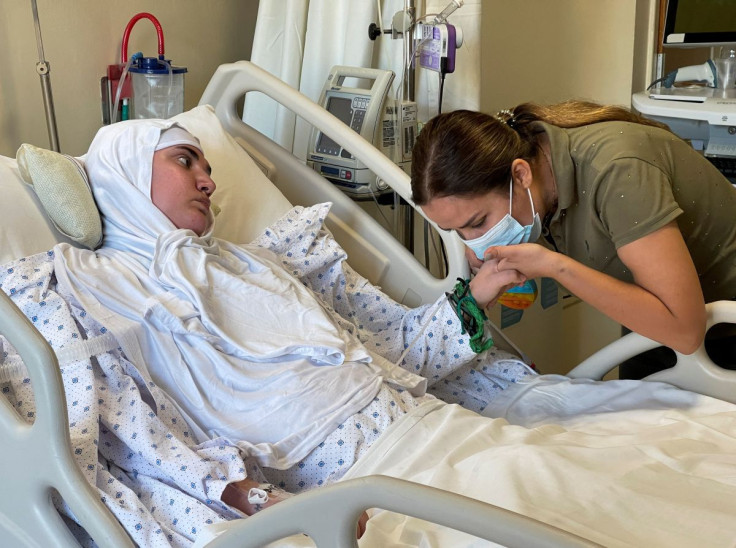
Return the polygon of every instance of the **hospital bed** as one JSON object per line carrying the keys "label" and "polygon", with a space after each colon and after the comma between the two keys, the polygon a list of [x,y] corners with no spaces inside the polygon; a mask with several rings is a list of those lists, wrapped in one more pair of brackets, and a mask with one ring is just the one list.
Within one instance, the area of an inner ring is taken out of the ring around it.
{"label": "hospital bed", "polygon": [[[704,519],[698,538],[711,545],[733,545],[736,532],[713,531],[736,522],[728,509],[736,492],[736,405],[735,373],[715,367],[702,348],[691,356],[678,355],[678,365],[658,379],[714,398],[672,388],[669,384],[636,382],[636,390],[613,390],[618,397],[631,391],[640,395],[619,405],[609,395],[557,415],[546,426],[535,417],[536,402],[524,407],[524,390],[542,394],[557,382],[574,391],[592,381],[556,378],[514,393],[494,408],[506,421],[482,421],[454,405],[425,412],[384,443],[377,443],[343,482],[294,497],[249,518],[210,528],[197,545],[222,546],[304,545],[304,531],[320,546],[354,545],[354,523],[366,508],[381,508],[371,519],[360,546],[422,545],[433,546],[546,546],[641,545],[653,523],[629,513],[631,530],[617,537],[615,520],[603,533],[596,532],[596,521],[614,510],[623,512],[626,502],[612,497],[614,506],[575,496],[604,496],[604,491],[566,493],[563,479],[555,478],[559,492],[529,495],[547,501],[546,506],[521,500],[513,485],[529,488],[520,475],[543,468],[540,454],[554,458],[584,446],[586,451],[616,449],[595,444],[631,430],[648,439],[664,428],[662,445],[647,450],[667,452],[669,436],[689,436],[676,430],[700,424],[696,439],[712,449],[691,471],[695,478],[702,467],[710,469],[696,485],[706,491],[693,498],[719,507],[712,519],[682,508],[681,520],[662,521],[661,529],[671,528],[683,546],[691,539],[676,528],[690,518]],[[412,306],[433,300],[467,272],[462,246],[454,235],[443,234],[449,265],[447,278],[437,280],[398,242],[350,199],[276,144],[242,122],[236,107],[245,93],[262,92],[292,110],[356,155],[410,204],[409,177],[361,137],[299,93],[247,61],[219,67],[196,109],[181,116],[180,122],[201,139],[215,173],[221,199],[220,236],[247,242],[294,204],[334,203],[327,223],[357,270],[395,299]],[[69,442],[64,390],[53,350],[4,293],[0,291],[0,332],[21,354],[34,388],[37,413],[32,425],[21,419],[3,397],[0,411],[2,486],[0,498],[0,536],[10,544],[24,546],[76,546],[76,541],[52,505],[50,493],[58,490],[80,523],[101,546],[130,546],[130,539],[77,469]],[[7,199],[0,208],[3,231],[0,263],[49,249],[58,241],[68,241],[46,217],[38,197],[22,182],[15,159],[0,158],[0,189]],[[636,335],[628,335],[573,369],[571,377],[599,378],[623,359],[657,344]],[[474,472],[509,461],[523,469],[510,469],[511,482],[498,477],[459,481],[454,472],[467,463]],[[709,323],[736,322],[735,303],[709,304]],[[429,434],[450,415],[469,427],[438,440]],[[436,467],[412,462],[416,454],[439,455]],[[531,453],[485,454],[483,450],[510,448],[516,451],[529,445]],[[676,469],[678,457],[689,466],[688,453],[677,450],[667,455]],[[514,346],[496,329],[497,343],[514,350]],[[248,173],[231,184],[226,180],[239,169]],[[631,476],[658,485],[657,475]],[[558,453],[535,453],[546,447],[562,447]],[[647,460],[628,472],[649,469]],[[615,481],[606,476],[606,487],[617,490]],[[598,507],[601,513],[588,515],[588,507]],[[483,445],[461,452],[471,442]],[[662,474],[665,485],[674,478]],[[622,436],[623,448],[631,439]],[[247,180],[247,189],[236,185]]]}

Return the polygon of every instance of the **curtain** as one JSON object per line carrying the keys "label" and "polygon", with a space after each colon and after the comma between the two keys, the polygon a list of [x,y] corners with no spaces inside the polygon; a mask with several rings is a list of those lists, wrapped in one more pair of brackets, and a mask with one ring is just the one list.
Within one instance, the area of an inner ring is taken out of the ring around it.
{"label": "curtain", "polygon": [[[403,41],[386,34],[373,41],[368,38],[369,23],[378,23],[378,0],[260,0],[251,61],[317,101],[329,70],[333,65],[361,66],[393,70],[396,75],[390,97],[400,97],[405,54]],[[442,107],[445,111],[460,108],[478,109],[480,101],[480,28],[481,0],[466,0],[463,6],[452,14],[447,22],[462,28],[464,42],[458,51],[455,72],[446,76]],[[245,121],[302,159],[306,159],[306,149],[311,127],[305,122],[267,98],[252,94],[247,97],[243,117]],[[418,104],[420,122],[425,121],[438,112],[439,73],[418,69],[415,97]],[[393,15],[404,9],[404,0],[381,0],[381,29],[390,29]],[[450,0],[427,0],[425,9],[423,0],[416,1],[416,17],[442,11]]]}

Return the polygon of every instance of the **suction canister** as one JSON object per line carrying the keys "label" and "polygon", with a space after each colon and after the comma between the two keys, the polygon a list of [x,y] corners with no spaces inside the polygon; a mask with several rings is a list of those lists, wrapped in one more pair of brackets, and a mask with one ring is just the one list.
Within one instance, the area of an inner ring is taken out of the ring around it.
{"label": "suction canister", "polygon": [[169,118],[184,111],[184,75],[188,70],[184,67],[172,66],[170,60],[165,60],[162,56],[157,57],[139,57],[128,67],[132,85],[132,118]]}
{"label": "suction canister", "polygon": [[[121,49],[122,71],[120,81],[125,82],[127,76],[130,82],[130,117],[139,119],[144,118],[168,118],[183,112],[184,108],[184,75],[188,70],[184,67],[172,66],[171,61],[166,59],[164,52],[164,39],[162,27],[156,17],[149,13],[143,12],[135,15],[128,23],[124,31]],[[156,30],[158,42],[158,55],[154,57],[146,57],[137,52],[128,60],[128,44],[131,32],[135,24],[142,19],[147,19],[152,22]],[[121,95],[119,90],[116,97],[114,112],[117,113],[118,99]]]}

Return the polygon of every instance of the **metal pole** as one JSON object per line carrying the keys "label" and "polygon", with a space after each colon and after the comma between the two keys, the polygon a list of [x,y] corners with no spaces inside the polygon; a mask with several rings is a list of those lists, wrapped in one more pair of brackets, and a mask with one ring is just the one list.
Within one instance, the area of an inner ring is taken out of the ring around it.
{"label": "metal pole", "polygon": [[60,151],[51,86],[50,77],[50,64],[45,60],[36,0],[31,0],[36,36],[37,45],[39,56],[39,61],[36,65],[36,70],[40,77],[45,112],[50,144],[50,148],[56,152]]}
{"label": "metal pole", "polygon": [[409,15],[411,23],[410,27],[403,33],[404,55],[404,62],[406,65],[407,74],[403,82],[403,99],[410,101],[414,101],[415,93],[415,68],[412,57],[412,53],[414,44],[414,35],[416,16],[415,0],[405,0],[404,5],[404,12]]}
{"label": "metal pole", "polygon": [[[405,0],[404,5],[404,10],[410,17],[411,24],[409,28],[405,30],[403,34],[404,60],[406,72],[406,76],[403,81],[402,97],[406,101],[415,101],[415,68],[413,60],[414,33],[415,29],[416,13],[415,0]],[[414,209],[407,203],[404,207],[404,216],[403,239],[404,244],[410,252],[414,253]],[[402,133],[400,141],[405,138]],[[400,154],[403,155],[403,145]],[[399,116],[402,117],[402,112],[399,112]],[[401,124],[399,124],[399,129],[401,132]]]}

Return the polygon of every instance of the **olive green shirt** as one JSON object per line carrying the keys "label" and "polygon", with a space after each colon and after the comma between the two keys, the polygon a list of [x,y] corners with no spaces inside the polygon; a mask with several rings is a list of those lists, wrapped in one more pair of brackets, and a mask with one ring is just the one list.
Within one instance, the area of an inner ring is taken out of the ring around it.
{"label": "olive green shirt", "polygon": [[736,298],[736,189],[711,163],[684,141],[667,131],[639,124],[623,122],[604,122],[571,129],[565,129],[539,122],[550,139],[552,166],[558,191],[558,207],[544,232],[552,239],[557,250],[586,265],[623,281],[633,282],[632,276],[616,254],[618,248],[651,233],[676,220],[695,264],[707,302]]}

